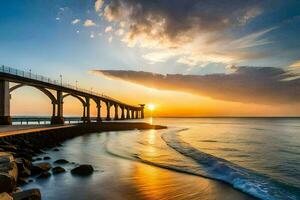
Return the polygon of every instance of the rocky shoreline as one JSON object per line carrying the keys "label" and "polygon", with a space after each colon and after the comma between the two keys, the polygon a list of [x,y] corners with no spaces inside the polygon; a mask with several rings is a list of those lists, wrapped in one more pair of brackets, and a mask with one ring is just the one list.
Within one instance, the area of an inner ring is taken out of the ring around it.
{"label": "rocky shoreline", "polygon": [[[56,166],[54,167],[46,161],[52,158],[48,157],[40,158],[33,158],[52,148],[55,152],[59,150],[57,147],[61,146],[61,143],[68,139],[70,139],[80,135],[97,132],[108,131],[114,131],[138,129],[162,129],[167,127],[144,123],[126,122],[104,122],[100,124],[81,124],[66,128],[62,127],[58,129],[51,130],[35,131],[24,134],[0,136],[0,199],[8,200],[13,199],[19,200],[24,199],[41,199],[41,195],[39,189],[34,189],[23,191],[18,187],[22,185],[34,181],[33,177],[44,179],[57,174],[67,172],[62,166],[68,162],[67,160],[61,159],[55,161]],[[83,176],[87,176],[92,174],[94,170],[91,165],[82,164],[76,166],[69,172],[75,175]],[[33,161],[44,161],[34,164]]]}

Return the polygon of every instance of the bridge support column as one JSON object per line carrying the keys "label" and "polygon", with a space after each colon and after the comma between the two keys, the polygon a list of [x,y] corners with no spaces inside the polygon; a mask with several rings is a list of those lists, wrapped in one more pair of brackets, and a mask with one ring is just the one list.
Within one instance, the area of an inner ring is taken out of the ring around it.
{"label": "bridge support column", "polygon": [[119,119],[118,112],[119,105],[118,104],[114,104],[115,109],[115,113],[114,120],[118,120]]}
{"label": "bridge support column", "polygon": [[[52,116],[51,120],[51,124],[64,124],[63,111],[63,96],[62,91],[57,91],[57,114],[56,116]],[[53,109],[55,112],[55,105]]]}
{"label": "bridge support column", "polygon": [[139,111],[137,109],[135,112],[136,116],[135,114],[135,119],[138,119],[139,117]]}
{"label": "bridge support column", "polygon": [[130,112],[129,108],[126,108],[126,119],[130,119]]}
{"label": "bridge support column", "polygon": [[125,115],[124,110],[126,108],[122,107],[121,108],[121,119],[124,120],[125,119]]}
{"label": "bridge support column", "polygon": [[141,119],[144,119],[144,110],[145,104],[140,104],[141,108],[141,117],[140,115]]}
{"label": "bridge support column", "polygon": [[133,110],[131,110],[131,119],[135,119],[134,118],[135,111]]}
{"label": "bridge support column", "polygon": [[83,105],[83,113],[82,118],[85,118],[86,116],[86,105]]}
{"label": "bridge support column", "polygon": [[110,102],[106,102],[107,111],[107,115],[106,120],[109,121],[111,120],[110,115],[110,106],[111,108]]}
{"label": "bridge support column", "polygon": [[10,125],[12,124],[12,120],[10,114],[10,96],[9,87],[9,83],[8,81],[0,80],[0,125]]}
{"label": "bridge support column", "polygon": [[97,99],[97,121],[98,123],[102,121],[101,116],[101,103],[100,99]]}
{"label": "bridge support column", "polygon": [[56,103],[54,102],[52,102],[52,117],[55,117],[56,111]]}
{"label": "bridge support column", "polygon": [[86,104],[84,106],[84,113],[82,121],[85,123],[89,123],[91,122],[90,115],[90,98],[88,97],[86,97]]}

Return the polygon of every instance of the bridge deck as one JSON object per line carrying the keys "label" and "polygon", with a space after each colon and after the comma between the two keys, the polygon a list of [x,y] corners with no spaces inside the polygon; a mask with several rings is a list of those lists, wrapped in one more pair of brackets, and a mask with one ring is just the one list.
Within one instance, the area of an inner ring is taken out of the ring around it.
{"label": "bridge deck", "polygon": [[34,132],[37,132],[41,131],[59,129],[66,128],[74,126],[77,126],[75,125],[15,125],[11,126],[0,126],[0,138],[2,137],[14,135],[23,134]]}

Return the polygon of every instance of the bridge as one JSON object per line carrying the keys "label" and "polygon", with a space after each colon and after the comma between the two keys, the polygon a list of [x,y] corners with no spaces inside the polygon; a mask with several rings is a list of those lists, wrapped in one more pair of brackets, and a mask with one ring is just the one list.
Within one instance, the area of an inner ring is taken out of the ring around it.
{"label": "bridge", "polygon": [[[64,124],[65,121],[63,113],[63,106],[64,98],[70,96],[74,97],[80,101],[83,108],[82,121],[85,123],[90,123],[92,118],[90,117],[91,101],[95,102],[97,109],[97,113],[96,122],[102,122],[101,113],[101,102],[104,102],[106,106],[106,120],[116,119],[115,120],[135,119],[144,118],[144,104],[136,105],[130,105],[105,95],[95,92],[79,88],[62,82],[62,76],[60,81],[50,79],[50,78],[32,73],[31,71],[27,72],[2,65],[0,68],[0,125],[12,125],[12,118],[10,114],[10,100],[12,92],[24,86],[34,87],[46,95],[50,100],[52,104],[52,109],[51,124]],[[111,107],[114,106],[115,112],[113,118],[111,115]],[[10,86],[10,83],[14,83],[14,86]],[[122,115],[119,117],[119,109]]]}

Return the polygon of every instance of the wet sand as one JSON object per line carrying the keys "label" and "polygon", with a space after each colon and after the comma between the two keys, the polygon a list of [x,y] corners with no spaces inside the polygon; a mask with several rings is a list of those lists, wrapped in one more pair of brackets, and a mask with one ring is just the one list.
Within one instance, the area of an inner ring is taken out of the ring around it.
{"label": "wet sand", "polygon": [[[41,189],[43,199],[55,200],[60,199],[70,199],[74,200],[85,199],[201,199],[205,200],[218,199],[226,200],[253,199],[253,198],[238,191],[226,184],[216,181],[196,176],[184,174],[156,167],[141,163],[112,156],[105,151],[105,141],[109,139],[110,134],[120,134],[113,131],[113,133],[98,133],[77,137],[65,142],[58,152],[49,150],[45,155],[52,157],[50,161],[54,166],[53,161],[60,158],[63,158],[76,163],[83,164],[85,163],[93,165],[96,171],[92,176],[83,178],[72,176],[69,172],[53,176],[46,180],[36,180],[32,183],[25,185],[22,189],[37,188]],[[68,171],[74,167],[74,164],[68,164],[64,166]]]}

